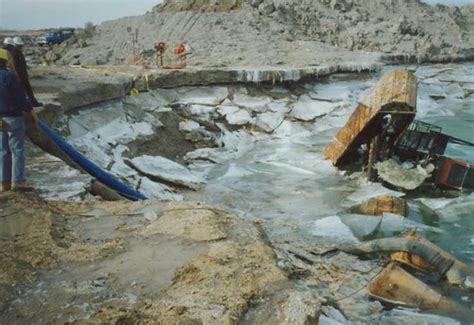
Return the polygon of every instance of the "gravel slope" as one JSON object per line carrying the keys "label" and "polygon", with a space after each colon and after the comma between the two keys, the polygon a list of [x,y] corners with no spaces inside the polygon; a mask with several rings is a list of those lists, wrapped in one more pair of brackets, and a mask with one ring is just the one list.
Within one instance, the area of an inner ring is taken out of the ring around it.
{"label": "gravel slope", "polygon": [[153,44],[163,40],[173,47],[182,40],[188,45],[188,65],[210,67],[235,66],[303,66],[373,59],[365,52],[418,55],[425,61],[470,58],[474,57],[474,6],[454,7],[427,5],[418,0],[304,0],[300,1],[280,0],[227,0],[223,1],[203,0],[186,1],[171,0],[157,6],[143,16],[127,17],[103,23],[97,27],[95,36],[85,42],[73,44],[59,62],[70,64],[119,64],[130,61],[132,50],[131,33],[126,30],[138,31],[138,48],[144,59],[153,62]]}

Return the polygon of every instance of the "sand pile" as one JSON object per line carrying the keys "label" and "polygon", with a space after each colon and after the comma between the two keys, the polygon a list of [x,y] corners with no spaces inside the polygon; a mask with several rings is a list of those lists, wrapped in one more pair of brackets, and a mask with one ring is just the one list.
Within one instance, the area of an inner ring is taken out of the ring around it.
{"label": "sand pile", "polygon": [[365,52],[418,55],[425,60],[433,60],[472,57],[474,53],[474,6],[454,7],[427,5],[418,0],[383,0],[374,2],[369,0],[320,0],[316,1],[264,0],[229,0],[225,1],[197,0],[193,1],[169,0],[142,16],[128,17],[106,22],[97,27],[95,36],[84,44],[73,44],[71,49],[60,59],[61,63],[102,64],[116,64],[130,62],[133,50],[132,37],[138,30],[138,43],[136,47],[143,57],[151,62],[154,54],[153,44],[163,40],[173,47],[182,40],[188,45],[189,65],[210,67],[233,66],[301,66],[367,60]]}

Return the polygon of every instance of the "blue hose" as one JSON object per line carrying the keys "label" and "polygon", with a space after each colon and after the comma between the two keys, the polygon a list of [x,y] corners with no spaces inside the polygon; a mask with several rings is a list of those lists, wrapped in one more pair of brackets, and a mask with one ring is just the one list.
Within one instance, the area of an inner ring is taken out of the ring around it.
{"label": "blue hose", "polygon": [[128,186],[92,162],[68,143],[59,135],[47,126],[43,121],[39,121],[39,126],[50,139],[68,156],[88,173],[102,183],[126,197],[135,200],[147,200],[148,198]]}

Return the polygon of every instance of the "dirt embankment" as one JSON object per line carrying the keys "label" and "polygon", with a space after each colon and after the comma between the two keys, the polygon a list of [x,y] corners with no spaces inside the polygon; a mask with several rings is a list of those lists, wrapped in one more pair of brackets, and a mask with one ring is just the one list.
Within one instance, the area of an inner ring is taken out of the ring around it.
{"label": "dirt embankment", "polygon": [[[41,323],[52,319],[93,323],[140,320],[144,323],[233,323],[242,317],[252,300],[259,298],[274,285],[287,282],[287,275],[278,268],[273,250],[267,245],[258,229],[247,222],[220,210],[194,203],[169,203],[157,201],[137,202],[117,202],[89,201],[80,203],[46,202],[33,195],[26,196],[11,193],[0,195],[1,206],[0,271],[1,315],[0,322],[19,321]],[[37,304],[42,298],[49,303],[46,307]]]}
{"label": "dirt embankment", "polygon": [[124,18],[104,23],[97,27],[95,36],[80,46],[74,46],[62,56],[61,63],[100,64],[118,64],[130,61],[133,50],[132,38],[137,30],[138,40],[136,47],[145,61],[153,62],[153,45],[159,41],[168,42],[171,52],[179,41],[187,43],[189,65],[207,67],[238,66],[305,66],[369,60],[363,53],[370,52],[385,54],[403,54],[417,56],[422,60],[429,61],[473,58],[474,54],[474,13],[473,6],[455,7],[427,5],[417,0],[384,0],[380,1],[360,0],[329,0],[309,1],[271,0],[231,0],[221,1],[199,0],[191,1],[169,0],[142,16]]}

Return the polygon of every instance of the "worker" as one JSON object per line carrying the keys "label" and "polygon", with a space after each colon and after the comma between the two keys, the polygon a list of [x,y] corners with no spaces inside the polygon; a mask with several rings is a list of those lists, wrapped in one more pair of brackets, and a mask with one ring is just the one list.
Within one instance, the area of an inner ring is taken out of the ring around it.
{"label": "worker", "polygon": [[6,37],[3,42],[3,49],[7,50],[8,56],[8,64],[7,68],[8,68],[10,72],[17,76],[17,73],[15,67],[14,56],[15,48],[14,39],[11,37]]}
{"label": "worker", "polygon": [[25,123],[23,114],[32,120],[34,126],[37,126],[38,119],[29,100],[18,78],[7,69],[7,65],[9,58],[7,51],[4,49],[0,49],[0,192],[12,190],[17,191],[31,191],[32,187],[26,186],[25,163]]}
{"label": "worker", "polygon": [[21,82],[33,106],[34,107],[38,107],[42,106],[42,103],[39,103],[35,97],[30,83],[27,68],[26,60],[22,50],[24,44],[23,40],[19,37],[14,37],[13,42],[14,40],[14,51],[13,56],[14,58],[15,68],[17,75]]}

